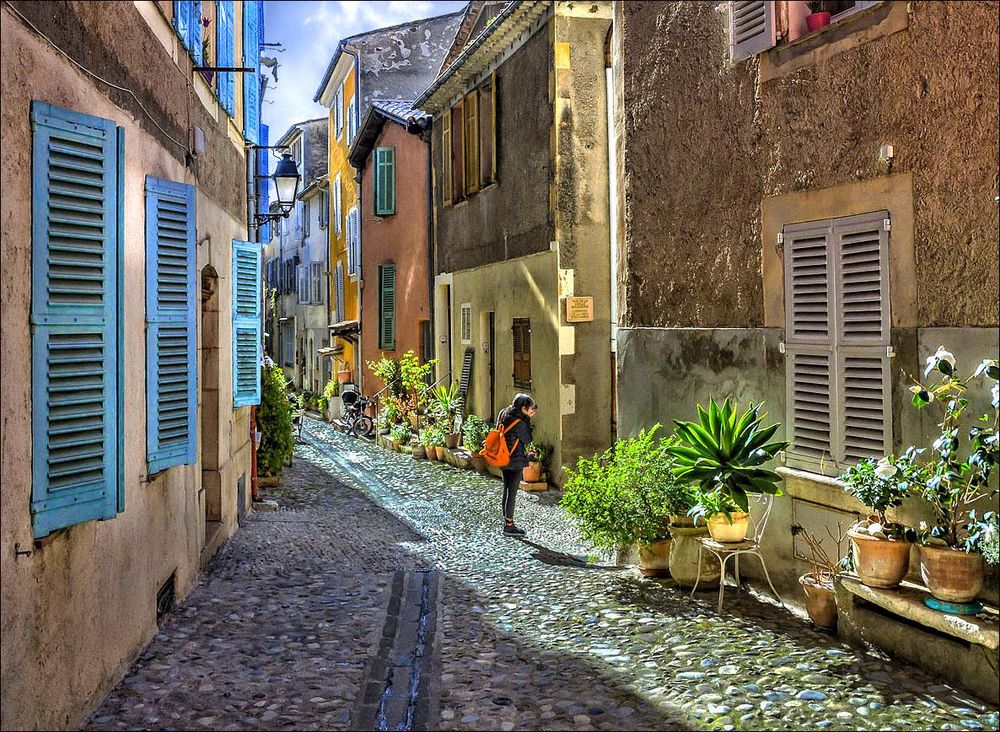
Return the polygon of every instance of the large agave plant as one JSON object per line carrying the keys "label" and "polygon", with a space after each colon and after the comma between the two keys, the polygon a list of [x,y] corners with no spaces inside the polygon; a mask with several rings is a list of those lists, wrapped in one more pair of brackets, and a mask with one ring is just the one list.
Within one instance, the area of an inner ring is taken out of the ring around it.
{"label": "large agave plant", "polygon": [[762,466],[788,445],[784,441],[769,442],[780,425],[763,426],[766,413],[761,413],[763,404],[751,405],[741,413],[738,404],[725,400],[721,406],[712,398],[707,411],[698,404],[698,423],[678,421],[675,433],[679,441],[667,450],[676,459],[675,474],[678,479],[699,484],[703,492],[720,491],[725,493],[744,511],[748,510],[748,493],[760,493],[780,495],[780,475]]}

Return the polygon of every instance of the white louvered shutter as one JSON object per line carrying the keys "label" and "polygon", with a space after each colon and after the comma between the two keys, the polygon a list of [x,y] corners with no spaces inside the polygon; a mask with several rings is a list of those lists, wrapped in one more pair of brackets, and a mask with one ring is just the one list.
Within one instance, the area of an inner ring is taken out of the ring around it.
{"label": "white louvered shutter", "polygon": [[335,270],[335,321],[339,323],[344,321],[346,317],[345,311],[344,276],[344,269],[342,261],[338,261]]}
{"label": "white louvered shutter", "polygon": [[195,188],[190,185],[147,177],[145,186],[146,200],[146,310],[147,470],[151,474],[176,465],[189,464],[195,461],[196,437],[197,373],[195,265]]}
{"label": "white louvered shutter", "polygon": [[729,5],[729,22],[731,59],[735,62],[748,58],[774,46],[776,41],[775,4],[772,0],[730,0]]}
{"label": "white louvered shutter", "polygon": [[839,401],[838,410],[843,459],[849,464],[865,457],[880,457],[891,450],[890,427],[890,369],[887,348],[890,343],[888,276],[888,212],[880,211],[835,220],[833,229],[836,268],[837,376]]}

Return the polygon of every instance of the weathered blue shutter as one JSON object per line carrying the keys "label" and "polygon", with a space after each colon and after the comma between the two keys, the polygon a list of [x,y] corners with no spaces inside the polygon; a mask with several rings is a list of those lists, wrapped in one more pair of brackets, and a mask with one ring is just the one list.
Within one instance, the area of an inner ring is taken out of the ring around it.
{"label": "weathered blue shutter", "polygon": [[375,151],[375,194],[374,199],[376,215],[391,215],[395,213],[395,147],[378,147]]}
{"label": "weathered blue shutter", "polygon": [[252,143],[260,145],[260,79],[259,70],[260,58],[261,8],[258,0],[249,0],[244,3],[243,14],[243,66],[255,69],[254,73],[243,73],[244,137]]}
{"label": "weathered blue shutter", "polygon": [[119,425],[120,381],[118,309],[121,271],[119,249],[120,211],[119,146],[123,140],[114,122],[32,101],[32,443],[32,497],[33,531],[36,538],[78,522],[115,517],[119,504]]}
{"label": "weathered blue shutter", "polygon": [[235,407],[260,404],[261,386],[261,314],[260,307],[261,261],[262,251],[260,245],[252,242],[233,240],[233,399]]}
{"label": "weathered blue shutter", "polygon": [[190,34],[191,18],[191,3],[187,0],[175,0],[173,4],[174,26],[177,34],[186,48],[188,47]]}
{"label": "weathered blue shutter", "polygon": [[[235,67],[234,42],[234,0],[217,0],[216,44],[217,52],[217,67]],[[218,79],[218,89],[220,101],[227,112],[231,117],[235,114],[235,81],[233,72],[219,72]]]}
{"label": "weathered blue shutter", "polygon": [[196,295],[195,242],[195,188],[189,185],[146,177],[146,367],[147,443],[148,472],[152,474],[173,466],[195,462],[197,360],[195,316]]}
{"label": "weathered blue shutter", "polygon": [[[266,214],[269,210],[269,181],[267,177],[269,173],[269,151],[265,149],[257,150],[258,175],[263,177],[257,179],[257,192],[258,202],[257,213]],[[259,231],[258,240],[262,242],[270,241],[271,235],[270,223],[265,223]],[[265,124],[260,124],[260,145],[269,146],[269,127]]]}
{"label": "weathered blue shutter", "polygon": [[196,64],[202,64],[202,27],[201,0],[174,0],[174,23],[176,31],[183,44],[190,52]]}

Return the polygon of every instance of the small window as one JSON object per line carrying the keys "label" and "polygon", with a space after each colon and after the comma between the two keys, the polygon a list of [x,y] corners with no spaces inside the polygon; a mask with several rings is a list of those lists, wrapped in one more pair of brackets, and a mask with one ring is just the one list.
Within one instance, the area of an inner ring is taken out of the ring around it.
{"label": "small window", "polygon": [[513,323],[513,352],[514,368],[513,379],[515,387],[529,389],[531,388],[531,338],[530,319],[524,318],[514,318]]}
{"label": "small window", "polygon": [[347,107],[346,115],[347,135],[347,143],[349,147],[352,144],[356,136],[358,127],[358,122],[356,110],[356,105],[353,96]]}
{"label": "small window", "polygon": [[460,340],[463,345],[468,345],[472,343],[472,307],[471,303],[465,303],[461,305],[460,316]]}

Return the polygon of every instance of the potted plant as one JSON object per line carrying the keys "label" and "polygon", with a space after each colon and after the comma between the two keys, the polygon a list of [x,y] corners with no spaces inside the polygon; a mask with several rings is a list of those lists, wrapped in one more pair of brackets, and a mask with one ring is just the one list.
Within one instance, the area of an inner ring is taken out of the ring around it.
{"label": "potted plant", "polygon": [[667,441],[655,437],[660,424],[631,438],[621,439],[605,452],[590,458],[580,458],[575,469],[567,469],[568,480],[560,503],[576,521],[585,540],[595,548],[620,551],[633,544],[639,543],[641,572],[651,576],[665,574],[670,571],[671,535],[668,526],[668,517],[674,508],[676,490],[686,490],[674,476],[672,459],[666,452]]}
{"label": "potted plant", "polygon": [[439,427],[435,426],[430,429],[434,440],[434,448],[436,452],[436,459],[441,462],[447,462],[447,450],[445,442],[445,432]]}
{"label": "potted plant", "polygon": [[764,427],[765,414],[761,412],[763,404],[751,405],[741,413],[738,404],[727,399],[720,405],[712,398],[707,410],[697,405],[698,423],[678,421],[675,433],[678,442],[669,448],[675,459],[675,470],[679,480],[695,483],[699,486],[697,497],[699,502],[688,514],[703,518],[729,541],[743,541],[749,522],[748,493],[780,495],[780,476],[763,466],[788,445],[783,441],[769,442],[779,427],[778,423]]}
{"label": "potted plant", "polygon": [[262,369],[262,385],[261,402],[256,411],[256,422],[261,434],[260,442],[256,453],[258,473],[262,482],[273,477],[273,484],[277,484],[278,479],[284,467],[292,457],[294,446],[292,404],[289,400],[283,368],[275,365],[264,365]]}
{"label": "potted plant", "polygon": [[542,480],[553,449],[549,446],[535,441],[526,446],[526,451],[528,463],[523,472],[523,481],[530,483],[536,483]]}
{"label": "potted plant", "polygon": [[[835,629],[837,624],[837,607],[833,581],[840,572],[839,560],[834,560],[824,547],[822,541],[813,533],[796,524],[791,527],[792,536],[799,536],[806,544],[810,552],[809,563],[811,567],[810,571],[800,576],[799,581],[806,597],[806,610],[815,627],[825,629]],[[838,531],[835,537],[827,526],[827,532],[836,547],[834,556],[839,558],[842,554],[841,547],[845,537],[842,524],[838,523]]]}
{"label": "potted plant", "polygon": [[912,469],[912,454],[905,454],[898,459],[891,455],[878,461],[866,457],[839,477],[845,489],[869,510],[869,515],[853,526],[848,532],[856,573],[865,585],[878,588],[896,588],[908,572],[910,552],[909,530],[906,526],[888,519],[887,512],[901,504],[911,491],[911,478],[907,475]]}
{"label": "potted plant", "polygon": [[424,427],[419,433],[419,441],[425,450],[426,456],[429,460],[437,460],[437,455],[436,448],[438,439],[436,429],[432,427]]}
{"label": "potted plant", "polygon": [[[202,63],[205,65],[210,65],[210,35],[207,31],[211,21],[208,17],[201,17],[201,23],[205,31],[203,32],[202,53]],[[210,86],[214,78],[214,71],[208,70],[202,70],[201,73]]]}
{"label": "potted plant", "polygon": [[824,10],[824,3],[820,0],[811,0],[807,3],[811,12],[806,18],[806,24],[809,32],[813,32],[829,25],[831,21],[831,13]]}
{"label": "potted plant", "polygon": [[408,441],[410,433],[407,426],[400,424],[394,424],[390,430],[389,436],[393,449],[398,451],[401,444]]}
{"label": "potted plant", "polygon": [[445,446],[450,449],[458,448],[460,433],[455,429],[455,425],[462,408],[462,401],[459,396],[459,388],[457,383],[453,383],[448,387],[441,385],[437,386],[431,393],[431,412],[444,434]]}
{"label": "potted plant", "polygon": [[472,465],[477,471],[482,472],[486,465],[485,459],[481,454],[485,441],[486,436],[490,429],[488,424],[483,419],[476,415],[469,415],[465,420],[462,430],[464,448],[470,452]]}
{"label": "potted plant", "polygon": [[325,416],[330,421],[338,419],[342,416],[342,403],[339,397],[340,385],[336,380],[331,378],[324,387],[323,396],[326,400],[326,411]]}
{"label": "potted plant", "polygon": [[926,385],[917,381],[911,388],[912,404],[922,409],[935,402],[941,409],[939,435],[929,449],[910,448],[914,456],[915,469],[911,472],[918,480],[922,497],[934,510],[933,526],[922,524],[918,535],[921,578],[934,597],[945,602],[964,603],[972,601],[982,589],[985,558],[993,564],[997,561],[997,515],[990,510],[979,517],[974,507],[981,500],[994,498],[998,491],[990,482],[991,474],[1000,457],[998,430],[1000,423],[1000,399],[997,382],[1000,377],[1000,367],[996,360],[983,360],[971,378],[988,378],[993,380],[991,407],[993,413],[979,416],[977,424],[970,426],[964,416],[970,402],[965,395],[969,387],[968,380],[957,376],[954,356],[942,347],[927,360],[924,377],[935,371],[941,374],[940,380]]}
{"label": "potted plant", "polygon": [[427,457],[426,448],[420,440],[418,436],[411,438],[410,445],[411,454],[414,459],[426,459]]}

